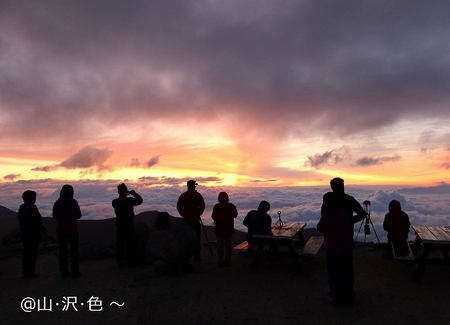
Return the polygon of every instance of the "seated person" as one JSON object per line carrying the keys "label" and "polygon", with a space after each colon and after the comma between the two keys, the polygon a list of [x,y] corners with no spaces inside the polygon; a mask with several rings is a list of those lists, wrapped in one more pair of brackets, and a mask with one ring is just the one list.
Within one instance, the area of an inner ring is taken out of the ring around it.
{"label": "seated person", "polygon": [[408,214],[402,211],[400,202],[396,200],[392,200],[389,204],[389,212],[385,216],[383,224],[383,229],[387,231],[388,235],[388,245],[386,253],[387,257],[392,257],[391,248],[391,241],[396,249],[397,255],[407,255],[408,251],[407,242],[409,231],[410,223]]}
{"label": "seated person", "polygon": [[271,217],[267,213],[270,209],[270,204],[266,201],[261,201],[259,205],[257,210],[251,210],[246,216],[243,221],[243,223],[248,229],[247,239],[249,243],[251,249],[254,244],[252,240],[253,235],[257,234],[262,235],[271,235],[271,225],[272,221]]}
{"label": "seated person", "polygon": [[[247,240],[249,244],[248,252],[250,253],[257,244],[254,242],[253,236],[257,234],[260,235],[272,235],[271,228],[272,219],[267,213],[270,209],[270,204],[266,201],[261,201],[259,205],[257,210],[251,210],[246,216],[243,221],[244,226],[248,228]],[[258,268],[260,256],[257,253],[251,264],[251,270],[254,271]],[[275,255],[278,248],[271,244],[270,250]],[[259,242],[258,246],[258,250],[263,250],[263,244]]]}

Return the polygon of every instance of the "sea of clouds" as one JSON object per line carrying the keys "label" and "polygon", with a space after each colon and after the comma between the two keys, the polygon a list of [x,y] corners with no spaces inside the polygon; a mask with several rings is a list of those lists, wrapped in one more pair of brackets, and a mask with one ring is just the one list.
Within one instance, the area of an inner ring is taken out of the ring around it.
{"label": "sea of clouds", "polygon": [[[450,205],[450,184],[443,183],[437,186],[429,187],[399,188],[387,187],[346,187],[346,192],[354,197],[364,206],[363,201],[368,200],[372,203],[367,206],[372,221],[371,234],[364,239],[365,235],[361,223],[355,224],[355,233],[360,241],[377,242],[375,231],[381,243],[386,241],[386,233],[382,228],[384,216],[388,211],[388,204],[393,198],[401,202],[403,210],[409,214],[412,225],[450,225],[449,217]],[[277,212],[281,210],[281,218],[283,222],[296,221],[306,222],[308,228],[315,227],[320,217],[320,209],[323,194],[328,191],[329,187],[279,187],[275,188],[209,187],[198,186],[197,190],[203,194],[206,204],[206,208],[202,218],[204,225],[212,225],[211,212],[219,192],[226,191],[229,195],[230,201],[238,207],[239,215],[235,222],[235,228],[240,230],[247,231],[241,222],[249,210],[256,209],[261,200],[267,200],[271,205],[270,213],[274,223],[278,220]],[[117,181],[81,181],[71,183],[75,190],[75,198],[79,201],[84,219],[93,220],[113,218],[114,214],[111,204],[112,199],[117,197]],[[27,189],[35,190],[38,194],[36,203],[43,217],[51,217],[53,203],[58,199],[60,189],[63,183],[52,180],[46,181],[23,181],[0,184],[0,205],[16,212],[22,202],[21,195]],[[129,184],[129,189],[135,189],[144,199],[144,203],[134,209],[136,213],[152,210],[165,211],[174,216],[179,216],[176,210],[176,203],[180,194],[186,190],[185,186],[157,187],[151,187],[141,183]],[[411,229],[410,234],[410,241],[415,237]]]}

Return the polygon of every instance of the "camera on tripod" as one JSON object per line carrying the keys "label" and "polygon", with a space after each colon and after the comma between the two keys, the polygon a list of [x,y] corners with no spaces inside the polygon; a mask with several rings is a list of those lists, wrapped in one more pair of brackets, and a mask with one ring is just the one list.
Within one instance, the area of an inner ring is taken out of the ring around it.
{"label": "camera on tripod", "polygon": [[362,227],[364,226],[364,243],[366,243],[366,236],[371,234],[371,231],[370,226],[372,226],[372,231],[373,229],[374,234],[378,241],[379,244],[380,242],[376,232],[375,228],[373,225],[370,214],[371,202],[368,200],[364,200],[366,201],[363,201],[365,216],[366,217],[362,219],[360,227],[355,238],[355,242],[357,239]]}
{"label": "camera on tripod", "polygon": [[366,215],[365,221],[364,230],[365,235],[370,235],[371,231],[370,230],[370,210],[371,202],[368,200],[364,200],[363,203],[365,209]]}

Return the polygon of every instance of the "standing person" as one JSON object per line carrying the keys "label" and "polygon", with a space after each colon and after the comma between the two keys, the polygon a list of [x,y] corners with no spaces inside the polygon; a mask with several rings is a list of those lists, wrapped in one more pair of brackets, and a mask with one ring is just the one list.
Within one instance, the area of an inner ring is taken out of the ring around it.
{"label": "standing person", "polygon": [[230,266],[231,254],[231,243],[232,235],[234,231],[234,219],[237,217],[238,213],[237,209],[235,205],[229,202],[229,195],[225,192],[220,192],[218,196],[218,202],[214,207],[212,213],[212,218],[215,223],[215,233],[217,238],[218,248],[217,246],[218,256],[219,260],[218,265],[222,267]]}
{"label": "standing person", "polygon": [[[114,209],[116,217],[116,244],[117,262],[119,267],[123,267],[125,265],[124,256],[124,252],[126,247],[126,255],[129,266],[133,266],[136,262],[135,232],[134,225],[134,207],[143,203],[142,197],[133,190],[129,191],[124,183],[117,186],[117,191],[120,196],[112,201],[112,205]],[[127,195],[133,196],[131,198]]]}
{"label": "standing person", "polygon": [[340,307],[353,304],[354,298],[354,288],[352,256],[352,234],[349,233],[349,219],[341,200],[335,193],[328,192],[323,197],[322,212],[320,221],[317,225],[317,229],[324,234],[326,250],[326,258],[328,278],[329,292],[332,299],[332,304],[336,307]]}
{"label": "standing person", "polygon": [[20,233],[23,244],[22,262],[23,279],[36,277],[35,271],[37,256],[40,240],[40,230],[43,229],[41,215],[36,205],[35,205],[37,194],[35,191],[27,190],[21,195],[24,202],[19,208],[18,212],[18,216],[20,228]]}
{"label": "standing person", "polygon": [[[57,233],[59,244],[59,269],[63,279],[71,276],[75,279],[83,275],[79,271],[79,246],[78,219],[80,219],[82,215],[78,202],[74,198],[74,190],[71,185],[65,184],[61,189],[59,199],[53,204],[53,217],[57,222]],[[68,247],[70,245],[71,266],[72,274],[68,268]]]}
{"label": "standing person", "polygon": [[[343,178],[335,177],[330,182],[330,186],[332,190],[333,194],[337,196],[340,202],[341,207],[346,211],[348,222],[344,223],[348,226],[348,231],[351,237],[352,246],[351,253],[351,260],[353,259],[354,237],[353,239],[354,229],[354,224],[358,222],[363,220],[367,215],[363,208],[355,198],[345,193],[344,182]],[[353,267],[349,271],[350,273],[349,278],[352,282],[352,288],[354,284],[354,280]],[[323,206],[322,204],[321,215],[323,212]],[[355,294],[353,291],[353,297]]]}
{"label": "standing person", "polygon": [[409,233],[410,222],[408,214],[403,211],[402,210],[400,202],[396,200],[391,200],[388,207],[389,211],[385,216],[383,224],[383,229],[387,231],[388,235],[388,241],[387,250],[385,256],[390,257],[392,256],[391,249],[391,241],[398,250],[399,255],[406,255],[408,251],[407,242],[408,237]]}
{"label": "standing person", "polygon": [[[353,242],[354,224],[362,220],[366,217],[366,213],[363,208],[354,197],[349,195],[345,193],[344,186],[344,180],[341,178],[333,178],[330,182],[330,186],[334,194],[338,197],[341,202],[341,204],[346,212],[349,220],[348,225],[348,230],[351,236]],[[353,215],[354,212],[357,215]],[[323,212],[323,205],[322,210]]]}
{"label": "standing person", "polygon": [[187,191],[181,194],[177,202],[177,209],[178,213],[182,216],[183,220],[195,231],[197,235],[198,242],[196,250],[194,254],[194,261],[200,261],[200,252],[201,248],[200,244],[201,228],[201,215],[203,214],[205,207],[205,203],[203,197],[200,193],[196,191],[196,186],[198,185],[195,180],[188,180],[187,183]]}

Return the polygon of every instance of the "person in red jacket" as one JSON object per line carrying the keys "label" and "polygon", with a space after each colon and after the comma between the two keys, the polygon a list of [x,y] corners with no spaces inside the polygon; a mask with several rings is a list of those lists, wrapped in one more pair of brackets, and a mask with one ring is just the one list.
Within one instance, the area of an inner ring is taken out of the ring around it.
{"label": "person in red jacket", "polygon": [[225,192],[220,192],[218,196],[218,202],[214,207],[212,213],[212,218],[215,223],[215,232],[217,240],[218,247],[217,247],[219,262],[219,267],[225,267],[230,265],[231,257],[231,243],[232,235],[234,231],[234,219],[237,217],[238,213],[237,209],[235,205],[229,202],[229,195]]}
{"label": "person in red jacket", "polygon": [[[53,217],[57,222],[57,233],[59,244],[59,268],[62,278],[68,278],[71,274],[73,278],[77,278],[81,276],[79,269],[79,248],[78,219],[80,219],[82,215],[78,202],[74,198],[74,190],[71,185],[65,184],[60,191],[60,196],[53,206]],[[68,267],[68,247],[70,244],[71,266],[72,273],[69,272]]]}
{"label": "person in red jacket", "polygon": [[396,200],[392,200],[389,204],[388,208],[389,212],[385,216],[383,224],[383,229],[387,231],[388,239],[388,243],[386,252],[385,257],[392,257],[391,248],[391,242],[393,243],[394,247],[398,248],[398,252],[401,256],[407,253],[407,247],[406,245],[408,237],[410,224],[409,216],[402,210],[400,202]]}
{"label": "person in red jacket", "polygon": [[204,211],[205,207],[205,203],[203,197],[200,193],[196,191],[197,184],[195,180],[189,180],[187,183],[187,191],[181,194],[177,202],[177,211],[182,217],[185,222],[196,232],[198,240],[198,244],[196,250],[194,254],[194,261],[200,261],[200,252],[201,248],[200,244],[201,228],[201,220],[200,218]]}
{"label": "person in red jacket", "polygon": [[328,277],[329,293],[332,299],[333,306],[340,307],[347,305],[351,305],[354,301],[355,296],[354,289],[354,275],[352,259],[353,255],[352,253],[353,245],[352,236],[349,231],[351,221],[349,220],[345,205],[341,199],[336,193],[328,192],[323,196],[322,213],[317,228],[324,235],[326,251],[326,260]]}

